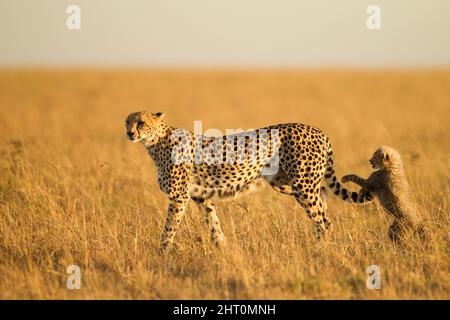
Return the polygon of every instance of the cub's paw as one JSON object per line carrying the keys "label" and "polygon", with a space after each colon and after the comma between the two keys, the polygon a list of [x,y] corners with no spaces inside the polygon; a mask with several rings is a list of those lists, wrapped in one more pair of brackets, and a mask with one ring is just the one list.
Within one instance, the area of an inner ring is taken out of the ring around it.
{"label": "cub's paw", "polygon": [[367,190],[363,188],[361,188],[358,193],[361,198],[362,196],[365,200],[366,201],[370,201],[374,199],[372,194]]}

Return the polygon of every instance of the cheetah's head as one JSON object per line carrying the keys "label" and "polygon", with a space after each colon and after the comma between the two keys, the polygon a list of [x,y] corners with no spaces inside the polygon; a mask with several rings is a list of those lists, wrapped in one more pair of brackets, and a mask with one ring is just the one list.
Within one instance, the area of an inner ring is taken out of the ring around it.
{"label": "cheetah's head", "polygon": [[146,140],[150,142],[156,140],[157,135],[159,130],[161,126],[161,122],[164,116],[164,112],[158,112],[154,113],[146,111],[142,111],[140,112],[136,112],[129,115],[126,120],[126,132],[129,139],[134,143],[144,140]]}
{"label": "cheetah's head", "polygon": [[384,169],[389,168],[398,164],[401,163],[400,156],[400,155],[397,150],[387,146],[381,146],[375,151],[369,161],[373,168],[376,169]]}

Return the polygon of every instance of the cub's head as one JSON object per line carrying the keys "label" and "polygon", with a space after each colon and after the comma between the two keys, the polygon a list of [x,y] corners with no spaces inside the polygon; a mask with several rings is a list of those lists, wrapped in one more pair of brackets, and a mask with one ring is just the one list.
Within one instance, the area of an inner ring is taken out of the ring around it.
{"label": "cub's head", "polygon": [[129,139],[134,143],[144,140],[152,141],[156,140],[158,134],[161,128],[162,120],[164,116],[164,112],[158,112],[154,113],[146,111],[142,111],[140,112],[136,112],[129,115],[126,120],[126,133]]}
{"label": "cub's head", "polygon": [[390,147],[386,146],[381,146],[375,151],[369,161],[374,169],[382,169],[400,165],[401,161],[400,155],[398,151]]}

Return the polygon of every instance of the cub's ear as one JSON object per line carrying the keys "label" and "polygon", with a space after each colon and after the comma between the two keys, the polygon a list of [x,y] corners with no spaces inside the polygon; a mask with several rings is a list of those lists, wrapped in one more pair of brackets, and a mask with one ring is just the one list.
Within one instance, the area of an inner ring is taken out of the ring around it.
{"label": "cub's ear", "polygon": [[160,119],[161,120],[164,118],[165,114],[164,112],[155,112],[157,113],[152,113],[152,115],[156,118]]}
{"label": "cub's ear", "polygon": [[385,161],[389,161],[390,159],[389,154],[385,152],[383,154],[383,160]]}

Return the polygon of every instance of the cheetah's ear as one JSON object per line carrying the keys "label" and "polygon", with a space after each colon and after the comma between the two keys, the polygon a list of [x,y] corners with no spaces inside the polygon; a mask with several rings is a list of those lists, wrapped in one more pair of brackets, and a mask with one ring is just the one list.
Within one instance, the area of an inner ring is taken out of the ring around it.
{"label": "cheetah's ear", "polygon": [[384,161],[389,161],[390,159],[389,154],[385,152],[384,152],[383,156],[384,160],[383,158]]}
{"label": "cheetah's ear", "polygon": [[152,113],[153,116],[158,119],[162,120],[164,118],[165,114],[164,112],[155,112],[157,113]]}

